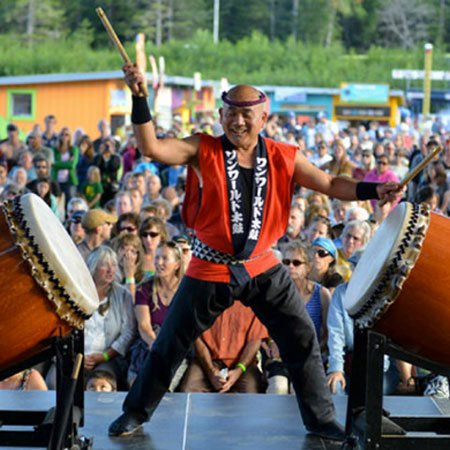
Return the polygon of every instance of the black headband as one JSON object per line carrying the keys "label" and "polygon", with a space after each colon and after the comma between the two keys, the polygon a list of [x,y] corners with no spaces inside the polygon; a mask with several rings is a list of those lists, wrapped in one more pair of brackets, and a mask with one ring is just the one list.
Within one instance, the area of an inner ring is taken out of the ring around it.
{"label": "black headband", "polygon": [[231,106],[240,107],[249,107],[264,103],[266,100],[266,96],[262,91],[258,91],[259,93],[259,97],[257,100],[247,101],[236,101],[228,99],[227,94],[228,96],[228,92],[224,91],[223,92],[221,97],[223,101],[223,102]]}

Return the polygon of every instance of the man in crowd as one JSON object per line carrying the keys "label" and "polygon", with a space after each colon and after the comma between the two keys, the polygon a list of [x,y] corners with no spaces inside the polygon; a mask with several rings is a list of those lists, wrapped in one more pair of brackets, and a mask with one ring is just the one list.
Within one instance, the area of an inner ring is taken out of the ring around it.
{"label": "man in crowd", "polygon": [[117,218],[101,209],[92,209],[85,213],[82,219],[82,225],[86,235],[85,238],[77,247],[84,259],[86,260],[90,252],[110,239],[111,233],[112,225],[117,222]]}
{"label": "man in crowd", "polygon": [[28,149],[32,154],[34,159],[38,154],[44,156],[51,164],[53,161],[53,151],[49,148],[43,145],[43,139],[41,134],[36,129],[30,133],[28,137],[29,141]]}
{"label": "man in crowd", "polygon": [[45,129],[42,135],[42,142],[45,147],[50,148],[56,147],[58,142],[58,135],[56,131],[56,123],[57,123],[55,115],[50,114],[45,117],[44,121]]}
{"label": "man in crowd", "polygon": [[334,406],[328,388],[314,326],[292,281],[271,250],[273,243],[283,235],[287,225],[294,181],[308,188],[349,200],[379,197],[391,202],[398,195],[399,185],[371,185],[329,175],[312,166],[295,147],[275,142],[259,136],[267,118],[265,107],[266,95],[250,86],[240,85],[223,94],[224,107],[219,110],[225,135],[218,138],[199,133],[181,140],[157,138],[146,98],[141,95],[139,85],[145,81],[138,67],[130,63],[124,66],[125,80],[134,95],[132,117],[140,150],[164,164],[189,164],[183,213],[185,224],[196,231],[196,244],[191,262],[180,286],[172,301],[168,315],[152,348],[123,405],[124,413],[110,425],[109,434],[115,436],[129,435],[141,427],[150,418],[169,386],[171,378],[192,344],[237,298],[252,309],[276,342],[291,377],[304,423],[309,432],[328,439],[343,440],[344,432],[342,426],[336,422]]}
{"label": "man in crowd", "polygon": [[7,139],[2,142],[0,146],[0,152],[4,158],[8,161],[8,165],[11,169],[18,161],[19,156],[19,152],[26,149],[25,144],[19,138],[19,130],[15,124],[10,123],[7,127]]}

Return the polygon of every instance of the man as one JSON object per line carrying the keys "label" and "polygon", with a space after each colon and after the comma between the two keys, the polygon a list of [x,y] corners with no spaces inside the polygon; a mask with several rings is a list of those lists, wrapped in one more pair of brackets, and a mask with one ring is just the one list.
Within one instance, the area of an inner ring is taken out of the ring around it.
{"label": "man", "polygon": [[127,191],[121,191],[116,194],[116,195],[114,200],[115,204],[116,213],[117,217],[125,213],[128,213],[133,212],[133,200],[131,194]]}
{"label": "man", "polygon": [[[36,154],[33,159],[33,166],[37,175],[37,179],[50,177],[50,165],[49,160],[45,156],[41,154]],[[51,180],[51,193],[56,197],[60,197],[61,193],[61,190],[57,181]],[[26,188],[32,191],[35,191],[36,179],[27,184]]]}
{"label": "man", "polygon": [[0,146],[0,152],[7,161],[10,168],[14,166],[18,161],[19,156],[19,152],[26,149],[25,144],[19,138],[19,130],[15,124],[10,123],[7,127],[7,139],[2,142]]}
{"label": "man", "polygon": [[34,158],[39,154],[43,156],[51,163],[53,162],[53,151],[49,148],[43,145],[43,141],[42,136],[38,130],[33,130],[29,135],[29,142],[28,149],[32,154]]}
{"label": "man", "polygon": [[84,259],[86,260],[91,251],[103,244],[110,239],[111,233],[112,225],[117,222],[117,217],[114,216],[101,209],[94,209],[86,212],[82,219],[82,225],[86,235],[85,238],[77,247]]}
{"label": "man", "polygon": [[132,177],[133,179],[133,186],[139,190],[141,194],[142,198],[144,198],[147,192],[147,182],[146,177],[144,172],[140,172],[138,173],[133,173]]}
{"label": "man", "polygon": [[74,212],[74,213],[68,222],[69,226],[68,231],[72,239],[76,245],[80,244],[84,239],[86,235],[85,231],[82,225],[82,219],[86,212],[82,210],[79,210]]}
{"label": "man", "polygon": [[280,249],[287,243],[295,239],[299,239],[301,238],[300,234],[303,228],[305,220],[304,214],[300,206],[296,204],[292,204],[290,210],[288,224],[286,232],[284,236],[279,240]]}
{"label": "man", "polygon": [[20,168],[24,169],[26,173],[28,181],[34,181],[37,177],[36,171],[33,165],[33,157],[30,151],[26,149],[22,149],[19,153],[18,160],[18,164],[12,168],[9,174],[9,178],[13,179],[16,171]]}
{"label": "man", "polygon": [[317,167],[321,167],[332,160],[332,156],[329,154],[328,150],[328,146],[326,142],[324,141],[320,141],[318,145],[318,151],[309,158],[309,161]]}
{"label": "man", "polygon": [[178,244],[182,250],[183,254],[183,260],[185,271],[188,267],[192,257],[191,243],[191,239],[186,235],[176,235],[172,237],[172,240]]}
{"label": "man", "polygon": [[268,337],[267,331],[258,320],[251,309],[237,301],[221,314],[210,329],[205,331],[194,343],[195,356],[190,363],[178,389],[182,392],[220,392],[260,393],[264,392],[264,386],[262,374],[257,365],[256,356],[262,344],[262,340]]}
{"label": "man", "polygon": [[161,191],[162,185],[160,177],[157,175],[151,175],[148,177],[147,188],[147,193],[144,198],[147,203],[150,203],[155,200],[161,198]]}
{"label": "man", "polygon": [[45,129],[42,135],[42,142],[45,147],[52,148],[57,146],[58,140],[58,135],[56,132],[56,117],[51,114],[45,117],[44,121],[45,125]]}
{"label": "man", "polygon": [[345,430],[336,422],[334,407],[327,384],[314,327],[291,279],[270,249],[286,229],[293,190],[293,181],[332,196],[352,199],[376,196],[392,200],[400,188],[393,186],[357,185],[355,181],[328,175],[308,163],[302,154],[294,147],[272,141],[259,135],[268,116],[265,110],[266,96],[251,86],[240,85],[223,94],[224,107],[219,110],[225,136],[219,137],[198,134],[182,139],[157,139],[146,99],[140,94],[139,85],[144,82],[137,65],[124,64],[125,80],[133,94],[132,119],[140,149],[151,157],[166,164],[188,164],[187,190],[183,208],[185,225],[195,229],[196,237],[192,260],[177,292],[172,301],[170,310],[150,353],[129,392],[123,406],[124,412],[109,428],[109,435],[120,436],[132,434],[151,416],[167,390],[172,375],[193,342],[214,323],[215,319],[237,299],[251,307],[277,344],[292,379],[303,420],[309,432],[331,439],[343,439]]}

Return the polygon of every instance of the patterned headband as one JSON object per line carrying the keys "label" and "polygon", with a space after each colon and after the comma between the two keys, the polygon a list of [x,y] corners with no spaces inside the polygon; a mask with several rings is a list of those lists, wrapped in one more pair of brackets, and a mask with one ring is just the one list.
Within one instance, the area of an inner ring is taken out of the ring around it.
{"label": "patterned headband", "polygon": [[231,106],[240,107],[249,107],[264,103],[266,100],[266,96],[263,92],[259,91],[259,97],[257,100],[247,101],[236,101],[228,99],[227,94],[228,96],[228,92],[224,91],[223,92],[221,97],[223,101],[223,102]]}

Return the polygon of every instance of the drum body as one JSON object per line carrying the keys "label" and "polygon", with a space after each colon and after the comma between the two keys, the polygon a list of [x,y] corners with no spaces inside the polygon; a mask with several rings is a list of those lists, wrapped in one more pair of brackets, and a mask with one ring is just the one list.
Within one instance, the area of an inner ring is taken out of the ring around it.
{"label": "drum body", "polygon": [[360,259],[348,287],[344,301],[344,305],[359,327],[368,327],[391,338],[394,343],[415,354],[427,359],[450,367],[450,247],[446,239],[450,234],[450,219],[446,217],[430,212],[423,206],[401,203],[388,217],[379,228]]}
{"label": "drum body", "polygon": [[[1,206],[0,219],[0,371],[24,360],[48,347],[50,337],[69,333],[74,328],[82,328],[84,320],[94,312],[98,301],[91,277],[82,259],[67,233],[48,207],[41,199],[32,194],[26,194],[32,196],[20,203]],[[60,263],[53,264],[56,257],[73,261],[75,271],[81,269],[87,287],[77,292],[62,272]],[[54,250],[48,250],[44,240],[53,241],[50,245]],[[38,245],[43,242],[42,253]],[[41,223],[40,230],[33,230]],[[90,298],[83,298],[86,294]]]}

